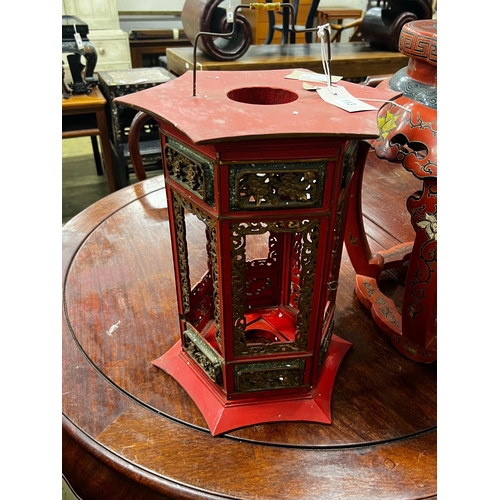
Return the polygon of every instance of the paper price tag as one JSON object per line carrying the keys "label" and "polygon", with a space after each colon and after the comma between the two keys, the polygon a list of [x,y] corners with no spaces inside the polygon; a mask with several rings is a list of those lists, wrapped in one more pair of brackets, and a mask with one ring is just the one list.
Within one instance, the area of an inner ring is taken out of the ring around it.
{"label": "paper price tag", "polygon": [[323,100],[346,111],[351,112],[373,110],[378,109],[354,97],[343,87],[337,86],[339,87],[322,88],[317,90],[317,92]]}
{"label": "paper price tag", "polygon": [[370,110],[375,110],[378,109],[357,99],[353,98],[344,98],[335,100],[334,105],[343,109],[350,112]]}
{"label": "paper price tag", "polygon": [[322,96],[324,100],[328,100],[328,102],[339,99],[344,98],[352,98],[352,96],[344,87],[340,86],[335,86],[329,88],[325,87],[320,89],[318,89],[318,93]]}
{"label": "paper price tag", "polygon": [[74,36],[78,49],[80,49],[80,50],[84,48],[83,41],[82,43],[81,35],[75,31]]}
{"label": "paper price tag", "polygon": [[233,24],[234,20],[234,10],[232,6],[232,2],[233,1],[229,0],[228,5],[226,11],[226,15],[227,23],[229,24]]}
{"label": "paper price tag", "polygon": [[327,78],[325,75],[315,74],[301,74],[298,79],[301,81],[322,82],[327,83]]}
{"label": "paper price tag", "polygon": [[[327,84],[327,77],[322,74],[311,72],[306,72],[295,70],[290,74],[285,77],[288,79],[295,79],[301,81],[309,81],[323,83]],[[343,78],[339,76],[330,75],[331,83],[335,83],[341,80]]]}

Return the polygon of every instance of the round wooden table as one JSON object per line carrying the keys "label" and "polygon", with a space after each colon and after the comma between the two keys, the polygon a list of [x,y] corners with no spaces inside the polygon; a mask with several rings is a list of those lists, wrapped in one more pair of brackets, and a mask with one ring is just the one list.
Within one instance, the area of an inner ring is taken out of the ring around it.
{"label": "round wooden table", "polygon": [[[354,295],[355,272],[344,254],[336,312],[336,335],[354,344],[339,368],[332,395],[332,425],[308,423],[279,423],[256,425],[213,438],[196,406],[174,379],[151,364],[179,339],[175,287],[163,176],[157,176],[113,193],[81,213],[63,228],[63,474],[82,499],[241,499],[276,500],[433,498],[436,494],[437,451],[436,446],[436,364],[419,364],[402,357],[379,330]],[[205,237],[194,235],[191,242],[194,268],[197,245],[204,245]]]}

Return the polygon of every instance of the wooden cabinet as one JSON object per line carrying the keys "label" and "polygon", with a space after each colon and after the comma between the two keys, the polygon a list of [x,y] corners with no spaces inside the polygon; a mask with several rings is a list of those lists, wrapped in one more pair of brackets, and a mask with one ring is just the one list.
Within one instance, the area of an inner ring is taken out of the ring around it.
{"label": "wooden cabinet", "polygon": [[[243,9],[242,12],[248,20],[252,26],[253,42],[254,45],[264,44],[268,33],[269,28],[268,15],[267,11]],[[297,18],[297,26],[305,26],[312,0],[301,0],[300,3]],[[274,44],[281,44],[281,31],[275,30],[272,42]],[[296,34],[296,44],[305,43],[305,34]],[[275,13],[276,20],[276,24],[280,25],[282,21],[282,17],[280,13]],[[253,0],[243,0],[241,4],[248,4]]]}
{"label": "wooden cabinet", "polygon": [[165,29],[166,30],[135,29],[130,31],[129,41],[132,64],[133,68],[153,67],[160,66],[160,57],[165,57],[167,48],[182,47],[186,46],[193,47],[183,30]]}
{"label": "wooden cabinet", "polygon": [[89,26],[89,33],[88,37],[97,52],[98,56],[96,71],[105,71],[131,68],[131,61],[128,36],[120,27],[116,0],[62,0],[62,14],[76,16]]}

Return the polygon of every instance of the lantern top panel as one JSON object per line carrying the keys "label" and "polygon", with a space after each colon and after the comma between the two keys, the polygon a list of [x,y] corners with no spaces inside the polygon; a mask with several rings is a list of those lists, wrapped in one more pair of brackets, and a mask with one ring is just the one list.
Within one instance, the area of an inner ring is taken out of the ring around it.
{"label": "lantern top panel", "polygon": [[[377,109],[368,111],[348,112],[324,101],[316,91],[304,89],[304,81],[287,78],[295,69],[285,70],[239,71],[196,71],[196,96],[193,91],[193,71],[188,71],[178,78],[155,87],[114,99],[119,103],[149,114],[161,122],[166,122],[183,133],[195,144],[207,144],[223,142],[301,137],[343,137],[351,139],[363,139],[379,137],[377,118],[378,109],[385,105],[384,101],[396,99],[401,93],[341,81],[335,84],[345,88],[354,98],[371,100],[366,102]],[[307,69],[299,72],[310,73]]]}

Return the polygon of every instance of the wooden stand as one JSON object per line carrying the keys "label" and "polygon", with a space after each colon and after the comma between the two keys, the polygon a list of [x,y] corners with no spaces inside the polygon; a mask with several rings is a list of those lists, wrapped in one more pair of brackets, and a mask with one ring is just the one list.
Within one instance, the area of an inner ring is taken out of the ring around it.
{"label": "wooden stand", "polygon": [[[368,144],[364,143],[364,152],[360,147],[350,202],[346,247],[357,274],[357,293],[360,300],[371,312],[378,325],[391,339],[397,349],[404,355],[418,362],[434,362],[437,358],[437,145],[438,124],[437,115],[437,20],[422,20],[406,24],[401,34],[401,50],[412,59],[408,66],[380,84],[379,88],[402,90],[404,94],[379,113],[378,121],[382,136],[370,143],[378,157],[401,166],[422,182],[415,192],[408,192],[406,205],[415,234],[409,241],[396,243],[392,248],[381,251],[372,250],[367,240],[362,215],[362,176]],[[402,303],[399,307],[387,296],[379,282],[384,270],[403,268],[407,269],[405,294]]]}
{"label": "wooden stand", "polygon": [[[98,88],[94,87],[88,95],[73,95],[66,99],[62,99],[62,139],[91,136],[92,138],[99,136],[100,138],[103,156],[104,169],[107,176],[109,191],[113,193],[116,189],[116,183],[114,174],[111,148],[105,110],[106,100]],[[93,139],[94,156],[98,154],[96,150],[96,143]],[[98,171],[99,174],[99,163],[97,163]]]}

